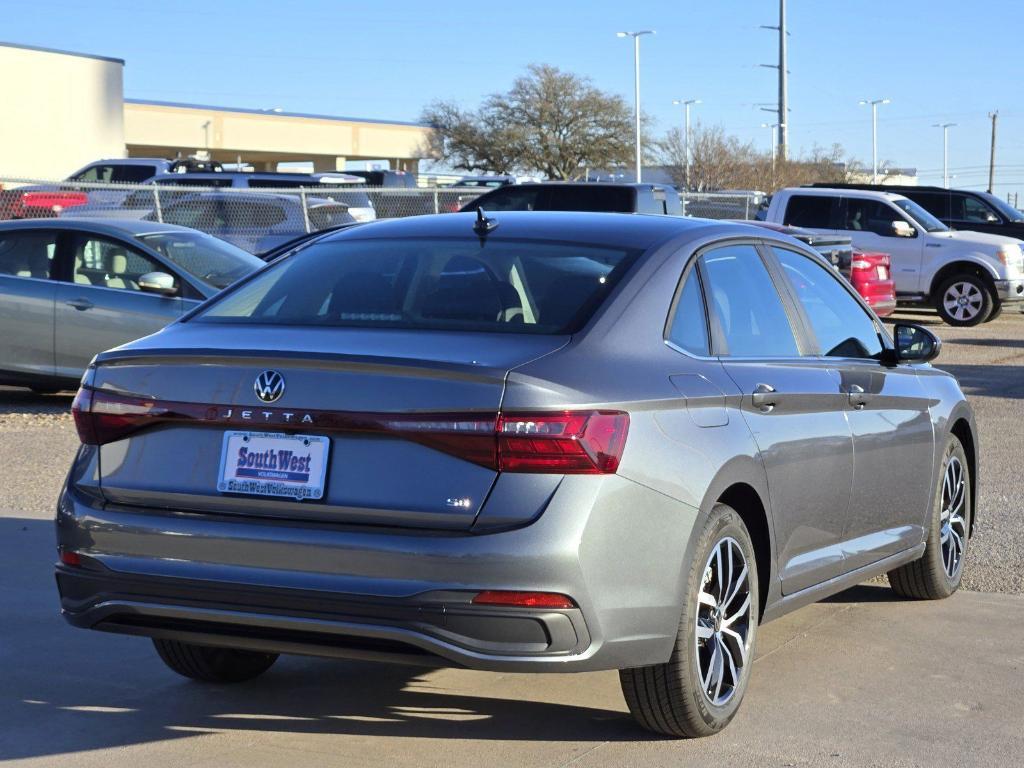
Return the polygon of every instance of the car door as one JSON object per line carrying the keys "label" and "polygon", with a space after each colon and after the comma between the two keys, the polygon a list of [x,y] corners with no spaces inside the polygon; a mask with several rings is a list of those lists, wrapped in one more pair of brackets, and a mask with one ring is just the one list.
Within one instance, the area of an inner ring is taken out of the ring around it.
{"label": "car door", "polygon": [[137,281],[142,274],[155,271],[171,273],[180,283],[180,277],[155,259],[122,241],[90,233],[75,233],[69,247],[66,272],[57,289],[55,319],[55,360],[57,375],[69,377],[79,376],[95,354],[154,332],[181,315],[186,306],[193,306],[178,295],[167,296],[141,291]]}
{"label": "car door", "polygon": [[811,351],[789,294],[780,290],[784,281],[765,250],[751,241],[715,247],[701,254],[698,264],[705,290],[714,348],[726,372],[743,393],[741,411],[758,447],[767,477],[783,594],[789,594],[833,578],[844,571],[841,543],[853,479],[853,440],[845,415],[846,400],[837,380]]}
{"label": "car door", "polygon": [[814,258],[773,244],[772,250],[780,265],[824,366],[831,371],[847,401],[843,406],[853,435],[854,467],[851,501],[843,530],[843,551],[848,571],[865,566],[919,544],[924,539],[933,459],[933,430],[925,390],[914,369],[908,366],[882,367],[880,359],[884,343],[878,322],[859,302],[850,289]]}
{"label": "car door", "polygon": [[[911,294],[921,292],[920,277],[922,268],[923,240],[919,228],[910,223],[896,208],[881,200],[855,197],[843,197],[839,212],[839,231],[851,237],[853,246],[863,252],[889,253],[891,261],[891,272],[897,293]],[[913,236],[907,237],[896,234],[892,224],[897,221],[906,223],[912,227]]]}
{"label": "car door", "polygon": [[13,229],[0,232],[0,376],[6,375],[9,380],[18,380],[22,378],[49,377],[54,375],[54,304],[57,284],[51,279],[59,240],[59,231],[43,229]]}

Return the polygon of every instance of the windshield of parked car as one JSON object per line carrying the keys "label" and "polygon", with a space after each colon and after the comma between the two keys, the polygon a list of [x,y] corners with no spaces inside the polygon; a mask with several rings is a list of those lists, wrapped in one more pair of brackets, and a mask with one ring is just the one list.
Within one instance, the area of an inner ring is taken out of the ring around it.
{"label": "windshield of parked car", "polygon": [[197,232],[164,232],[136,236],[139,240],[162,255],[185,272],[211,287],[221,289],[263,265],[262,260],[220,239]]}
{"label": "windshield of parked car", "polygon": [[918,204],[906,198],[900,198],[892,201],[895,205],[908,215],[928,232],[937,232],[948,231],[948,227]]}
{"label": "windshield of parked car", "polygon": [[1024,213],[1010,205],[1005,201],[994,195],[983,191],[980,195],[982,197],[1003,216],[1012,222],[1019,223],[1024,223]]}
{"label": "windshield of parked car", "polygon": [[616,248],[548,242],[487,240],[483,245],[475,239],[330,240],[313,244],[281,260],[248,283],[225,296],[194,319],[201,322],[313,326],[325,326],[550,334],[571,333],[584,325],[639,253]]}

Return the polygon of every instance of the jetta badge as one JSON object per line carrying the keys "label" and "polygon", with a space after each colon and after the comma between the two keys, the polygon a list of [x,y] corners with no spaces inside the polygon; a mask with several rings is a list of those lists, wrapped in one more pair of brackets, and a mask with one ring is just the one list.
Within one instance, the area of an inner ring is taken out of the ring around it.
{"label": "jetta badge", "polygon": [[269,403],[273,403],[280,399],[285,389],[285,382],[283,376],[279,372],[272,370],[266,370],[257,375],[254,385],[254,391],[257,396],[262,402]]}

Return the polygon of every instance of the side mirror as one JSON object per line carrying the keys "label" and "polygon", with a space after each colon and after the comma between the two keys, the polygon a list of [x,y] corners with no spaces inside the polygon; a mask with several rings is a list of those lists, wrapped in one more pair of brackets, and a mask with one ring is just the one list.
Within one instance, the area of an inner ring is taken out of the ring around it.
{"label": "side mirror", "polygon": [[164,272],[155,271],[141,275],[137,280],[140,290],[147,292],[165,295],[173,295],[177,290],[175,279],[171,275]]}
{"label": "side mirror", "polygon": [[938,357],[941,351],[941,341],[932,331],[919,325],[898,323],[893,326],[894,349],[887,349],[883,354],[883,363],[891,365],[902,363],[927,363]]}
{"label": "side mirror", "polygon": [[1000,223],[1000,218],[995,214],[991,212],[986,212],[985,219],[987,223],[997,224]]}
{"label": "side mirror", "polygon": [[906,237],[910,238],[916,236],[916,231],[909,223],[903,220],[894,220],[892,223],[892,230],[894,235],[900,237]]}

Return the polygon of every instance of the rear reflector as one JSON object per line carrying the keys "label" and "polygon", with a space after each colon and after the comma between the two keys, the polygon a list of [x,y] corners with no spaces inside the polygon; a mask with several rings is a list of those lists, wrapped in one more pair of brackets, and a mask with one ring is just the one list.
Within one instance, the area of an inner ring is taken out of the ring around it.
{"label": "rear reflector", "polygon": [[472,601],[473,605],[484,605],[558,609],[569,609],[577,607],[570,597],[556,593],[509,591],[485,591],[477,594]]}
{"label": "rear reflector", "polygon": [[69,551],[62,548],[59,551],[59,558],[61,563],[68,566],[81,566],[81,561],[80,557],[77,552]]}
{"label": "rear reflector", "polygon": [[[492,414],[462,413],[400,414],[311,411],[303,429],[329,432],[386,434],[409,440],[497,471],[527,473],[582,474],[612,474],[618,471],[629,427],[629,414],[617,411],[572,411]],[[71,408],[82,444],[101,445],[119,440],[145,428],[161,423],[188,423],[207,426],[249,426],[238,421],[233,406],[170,402],[122,395],[80,387]],[[276,409],[266,408],[260,412],[273,415]]]}

